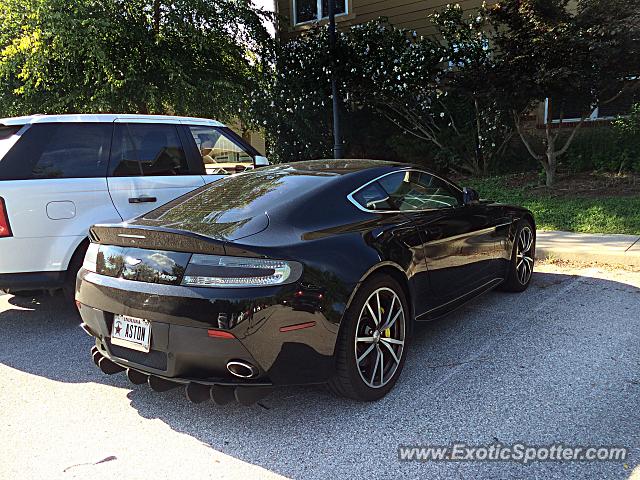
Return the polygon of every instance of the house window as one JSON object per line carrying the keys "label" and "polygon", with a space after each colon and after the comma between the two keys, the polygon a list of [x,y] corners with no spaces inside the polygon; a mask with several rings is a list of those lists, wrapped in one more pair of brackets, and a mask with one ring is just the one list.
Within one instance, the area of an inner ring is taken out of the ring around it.
{"label": "house window", "polygon": [[[293,0],[294,11],[295,15],[295,24],[300,24],[320,20],[328,17],[329,0]],[[334,0],[335,4],[335,15],[347,14],[347,4],[348,0]]]}
{"label": "house window", "polygon": [[548,99],[545,102],[545,125],[550,115],[552,123],[560,123],[560,121],[569,123],[574,122],[579,122],[585,114],[590,112],[586,119],[587,121],[608,120],[612,120],[619,116],[628,115],[635,103],[640,102],[640,93],[631,91],[625,93],[613,101],[599,106],[591,106],[585,102],[570,98],[562,100]]}

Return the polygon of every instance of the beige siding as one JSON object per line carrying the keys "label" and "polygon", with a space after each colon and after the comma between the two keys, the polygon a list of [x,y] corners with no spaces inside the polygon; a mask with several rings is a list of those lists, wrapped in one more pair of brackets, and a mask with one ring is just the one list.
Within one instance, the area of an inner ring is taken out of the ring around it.
{"label": "beige siding", "polygon": [[261,155],[265,155],[266,149],[266,145],[264,136],[262,132],[253,131],[247,130],[243,127],[240,121],[236,120],[229,123],[228,126],[233,130],[257,150]]}
{"label": "beige siding", "polygon": [[[350,13],[343,17],[337,17],[340,26],[344,27],[355,24],[362,23],[382,17],[388,18],[391,24],[406,29],[415,30],[422,35],[428,35],[434,33],[428,15],[445,7],[449,3],[454,2],[443,0],[350,0]],[[286,34],[302,30],[306,27],[293,26],[292,13],[293,0],[278,0],[278,12],[284,19],[281,24],[281,32]],[[482,5],[483,0],[462,0],[458,2],[465,11],[474,11]]]}

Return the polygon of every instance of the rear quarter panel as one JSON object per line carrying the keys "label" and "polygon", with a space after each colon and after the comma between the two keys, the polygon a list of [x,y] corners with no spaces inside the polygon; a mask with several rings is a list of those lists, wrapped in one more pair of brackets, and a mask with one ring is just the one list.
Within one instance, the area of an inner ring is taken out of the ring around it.
{"label": "rear quarter panel", "polygon": [[116,211],[109,195],[105,178],[91,178],[89,179],[45,179],[0,181],[0,194],[4,199],[13,234],[12,238],[0,239],[0,273],[12,273],[66,270],[70,259],[78,245],[87,237],[89,227],[96,222],[116,222],[122,220]]}

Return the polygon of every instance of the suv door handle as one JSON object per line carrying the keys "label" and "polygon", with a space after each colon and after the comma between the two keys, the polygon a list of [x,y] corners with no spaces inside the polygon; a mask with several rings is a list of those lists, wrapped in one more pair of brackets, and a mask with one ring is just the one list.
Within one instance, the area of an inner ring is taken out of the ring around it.
{"label": "suv door handle", "polygon": [[143,203],[153,203],[157,202],[157,197],[141,196],[139,197],[133,197],[129,198],[128,202],[132,204]]}

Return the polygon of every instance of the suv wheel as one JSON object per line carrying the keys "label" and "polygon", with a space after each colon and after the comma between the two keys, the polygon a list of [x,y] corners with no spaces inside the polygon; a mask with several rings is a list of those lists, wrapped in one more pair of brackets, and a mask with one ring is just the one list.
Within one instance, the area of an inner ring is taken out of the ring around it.
{"label": "suv wheel", "polygon": [[72,257],[67,270],[63,290],[65,297],[71,301],[75,301],[75,297],[76,279],[78,272],[82,266],[88,247],[88,242],[85,242],[80,245]]}

